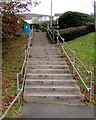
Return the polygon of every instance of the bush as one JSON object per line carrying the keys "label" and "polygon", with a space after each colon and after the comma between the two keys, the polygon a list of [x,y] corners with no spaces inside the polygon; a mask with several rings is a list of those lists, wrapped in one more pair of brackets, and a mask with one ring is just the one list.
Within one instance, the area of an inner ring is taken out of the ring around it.
{"label": "bush", "polygon": [[[94,24],[90,23],[87,23],[85,26],[75,27],[64,29],[60,29],[59,32],[60,34],[65,40],[67,42],[76,38],[82,36],[91,32],[94,32],[95,31],[95,27]],[[54,31],[55,35],[55,41],[57,41],[56,38],[56,30]]]}
{"label": "bush", "polygon": [[75,27],[82,26],[86,24],[86,22],[90,22],[93,23],[94,21],[91,15],[85,14],[86,13],[75,12],[70,11],[66,12],[62,15],[60,16],[59,21],[59,25],[60,29],[63,29],[71,27]]}
{"label": "bush", "polygon": [[32,29],[32,25],[35,30],[39,30],[43,32],[44,30],[45,32],[45,29],[42,25],[38,23],[33,23],[35,24],[30,24],[31,29]]}

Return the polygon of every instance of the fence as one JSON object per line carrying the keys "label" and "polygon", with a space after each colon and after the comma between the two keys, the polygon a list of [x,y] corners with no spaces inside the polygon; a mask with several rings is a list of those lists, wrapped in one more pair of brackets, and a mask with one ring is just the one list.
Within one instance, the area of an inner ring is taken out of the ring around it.
{"label": "fence", "polygon": [[[24,64],[23,62],[22,68],[20,72],[21,73],[17,73],[17,95],[10,105],[9,106],[5,112],[0,119],[1,120],[5,117],[10,109],[16,101],[17,99],[18,101],[19,106],[20,104],[20,94],[23,92],[25,79],[26,77],[26,69],[27,59],[29,56],[29,51],[31,42],[33,35],[33,31],[32,29],[29,35],[27,49],[25,51]],[[22,86],[20,89],[19,78],[20,75],[23,75],[23,79]]]}
{"label": "fence", "polygon": [[[51,29],[50,31],[50,29],[47,25],[47,32],[50,38],[53,42],[54,44],[54,39],[56,39],[58,44],[59,44],[62,50],[63,54],[65,54],[65,55],[69,61],[72,67],[73,71],[73,77],[77,74],[79,77],[84,86],[89,93],[90,97],[89,95],[90,99],[90,103],[92,100],[92,72],[87,69],[84,65],[79,59],[76,55],[75,51],[72,51],[70,47],[68,45],[64,40],[64,37],[63,39],[58,31],[57,29],[57,35],[56,32],[54,36],[54,31],[53,33]],[[79,64],[79,68],[78,69],[77,62]],[[83,73],[83,76],[80,74]],[[89,78],[89,83],[88,84],[88,80]],[[86,76],[87,78],[88,79],[85,78]],[[89,77],[88,76],[89,74]]]}

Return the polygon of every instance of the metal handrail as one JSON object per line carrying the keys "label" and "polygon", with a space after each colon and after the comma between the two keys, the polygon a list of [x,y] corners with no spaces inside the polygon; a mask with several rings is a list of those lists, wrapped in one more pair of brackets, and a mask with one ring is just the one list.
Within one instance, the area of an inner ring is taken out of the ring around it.
{"label": "metal handrail", "polygon": [[[53,43],[54,43],[54,32],[51,31],[49,27],[49,24],[47,27],[47,32],[49,36]],[[52,35],[52,37],[50,36]],[[51,35],[50,34],[51,32]]]}
{"label": "metal handrail", "polygon": [[[27,59],[29,56],[29,52],[31,41],[33,35],[33,31],[32,29],[29,35],[28,42],[27,50],[26,48],[25,52],[25,56],[23,65],[20,73],[17,73],[17,93],[21,90],[19,84],[19,76],[24,74],[25,66],[26,68]],[[20,96],[18,96],[18,103],[20,106]]]}
{"label": "metal handrail", "polygon": [[[16,101],[18,98],[18,103],[20,106],[20,95],[22,92],[24,88],[24,84],[26,76],[26,67],[27,59],[29,56],[29,50],[31,42],[31,40],[33,36],[33,31],[32,29],[29,35],[28,45],[26,50],[25,51],[25,55],[24,62],[22,66],[22,68],[20,72],[21,73],[17,73],[17,95],[7,109],[1,117],[0,120],[2,120],[7,114],[10,109]],[[20,88],[19,81],[19,77],[20,75],[24,75],[21,89]]]}
{"label": "metal handrail", "polygon": [[[62,37],[58,31],[57,32],[57,33],[60,37],[63,42],[68,48],[73,55],[74,55],[74,52],[76,51],[72,51],[70,47],[68,45],[64,40],[64,38],[62,38]],[[90,73],[90,72],[84,65],[76,55],[75,56],[75,57],[78,61],[83,67],[86,71],[89,75]]]}
{"label": "metal handrail", "polygon": [[[72,51],[71,48],[68,46],[68,44],[65,42],[64,38],[60,34],[57,29],[57,43],[59,43],[63,51],[70,62],[73,68],[73,74],[74,74],[74,70],[77,74],[85,87],[87,89],[87,91],[90,91],[90,102],[92,101],[92,72],[90,71],[84,66],[84,64],[80,61],[80,59],[76,56],[75,51]],[[90,75],[90,87],[88,87],[81,76],[76,67],[75,67],[75,60],[78,60],[78,61],[84,69]],[[68,55],[68,54],[64,48],[64,46],[61,44],[61,42],[60,42],[59,37],[60,37],[60,39],[62,40],[63,44],[65,44],[70,52],[72,53],[72,55],[74,56],[74,60],[72,61]],[[49,27],[47,28],[47,32],[50,31],[52,32]],[[51,38],[51,39],[53,39]],[[48,34],[49,34],[49,33]],[[53,33],[54,34],[54,33]],[[49,36],[50,36],[50,35]],[[54,35],[53,35],[54,36]]]}

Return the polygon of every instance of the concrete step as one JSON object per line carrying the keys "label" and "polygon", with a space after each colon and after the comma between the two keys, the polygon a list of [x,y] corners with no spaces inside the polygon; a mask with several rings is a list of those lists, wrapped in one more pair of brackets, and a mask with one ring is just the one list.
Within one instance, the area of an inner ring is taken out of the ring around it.
{"label": "concrete step", "polygon": [[36,74],[34,73],[39,74],[60,74],[71,73],[70,69],[27,69],[27,73],[29,73]]}
{"label": "concrete step", "polygon": [[29,79],[67,79],[72,78],[72,75],[70,74],[35,74],[27,73],[27,74],[26,78]]}
{"label": "concrete step", "polygon": [[49,80],[43,79],[26,79],[26,80],[25,82],[26,86],[30,86],[41,85],[39,86],[44,85],[61,85],[72,86],[77,85],[76,82],[76,80],[72,79],[67,80],[65,79],[66,80],[52,79],[47,79]]}
{"label": "concrete step", "polygon": [[42,32],[38,33],[36,33],[32,42],[32,46],[30,48],[29,53],[30,57],[29,55],[27,66],[26,69],[27,73],[25,82],[24,93],[24,99],[28,101],[29,102],[48,103],[61,103],[66,104],[64,103],[71,104],[77,104],[81,103],[79,101],[85,97],[80,93],[80,89],[77,84],[76,82],[72,77],[71,71],[70,71],[68,66],[64,60],[59,49],[58,49],[57,45],[50,44],[47,39],[45,33],[40,33]]}
{"label": "concrete step", "polygon": [[28,53],[32,54],[31,55],[35,53],[38,54],[39,53],[41,55],[46,53],[49,54],[59,54],[60,55],[61,54],[60,51],[56,50],[51,50],[53,49],[47,50],[43,50],[39,49],[35,50],[34,49],[29,51],[32,51]]}
{"label": "concrete step", "polygon": [[62,56],[60,55],[35,55],[37,54],[34,55],[30,54],[30,57],[37,58],[62,58]]}
{"label": "concrete step", "polygon": [[76,84],[71,86],[57,85],[43,85],[39,86],[41,85],[31,86],[26,86],[25,84],[25,88],[24,88],[27,93],[38,92],[44,92],[42,93],[47,92],[61,92],[73,94],[75,93],[79,93],[80,90],[78,86]]}
{"label": "concrete step", "polygon": [[47,61],[50,60],[48,61],[52,60],[50,61],[56,61],[54,60],[59,61],[64,61],[64,58],[35,58],[31,56],[29,58],[33,60],[33,61],[38,60],[42,61],[42,60]]}
{"label": "concrete step", "polygon": [[33,51],[38,51],[39,49],[40,53],[42,51],[48,51],[48,52],[52,51],[53,52],[54,51],[59,52],[59,49],[56,47],[44,46],[37,46],[33,47],[34,46],[30,47],[30,50]]}
{"label": "concrete step", "polygon": [[45,50],[56,49],[58,49],[57,45],[53,45],[53,46],[47,43],[46,46],[44,44],[43,46],[37,45],[37,47],[35,46],[31,46],[30,49],[34,49],[37,50],[37,48],[43,50],[41,49]]}
{"label": "concrete step", "polygon": [[[56,53],[60,53],[60,51],[57,49],[48,48],[48,49],[42,49],[40,48],[40,49],[37,48],[37,49],[35,49],[34,48],[32,49],[30,48],[30,51],[32,51],[31,53],[35,53],[36,52],[36,53],[42,53],[42,54],[47,52],[47,53],[51,53],[51,52],[53,53],[56,52]],[[44,52],[42,53],[42,52]]]}
{"label": "concrete step", "polygon": [[53,92],[48,92],[42,93],[38,92],[36,93],[32,93],[26,94],[25,92],[24,97],[24,98],[27,102],[31,102],[44,103],[55,103],[53,104],[57,103],[58,105],[58,103],[63,104],[67,104],[65,103],[70,104],[74,104],[72,103],[77,104],[79,104],[79,101],[83,99],[85,97],[79,93],[77,94],[67,94],[55,92],[51,93]]}
{"label": "concrete step", "polygon": [[[31,51],[29,52],[30,55],[38,55],[39,56],[39,55],[61,55],[61,53],[57,51],[54,51],[52,52],[52,51],[40,51],[39,49],[38,51]],[[39,52],[38,52],[39,51]]]}
{"label": "concrete step", "polygon": [[29,53],[36,53],[34,52],[39,53],[43,53],[41,54],[46,53],[52,53],[50,52],[55,53],[59,53],[61,52],[57,49],[50,49],[49,47],[49,50],[36,49],[30,49],[30,51],[33,51]]}
{"label": "concrete step", "polygon": [[27,65],[27,69],[68,69],[68,66],[66,65]]}
{"label": "concrete step", "polygon": [[33,60],[31,61],[32,60],[28,61],[28,65],[66,65],[66,62],[62,61],[38,61],[40,60],[34,61]]}
{"label": "concrete step", "polygon": [[37,56],[41,55],[39,56],[47,56],[45,55],[49,56],[47,55],[51,56],[54,55],[54,56],[58,55],[56,56],[62,56],[62,54],[60,53],[46,52],[46,51],[42,53],[42,52],[39,53],[35,52],[31,52],[30,50],[29,55]]}
{"label": "concrete step", "polygon": [[34,48],[30,47],[30,52],[31,50],[33,54],[35,50],[36,53],[41,53],[43,50],[43,54],[45,52],[51,52],[49,53],[53,52],[51,53],[55,52],[60,53],[60,50],[57,48],[51,48],[47,46],[45,47],[47,48],[43,48],[45,46],[42,46],[42,48],[40,46],[36,46],[36,48]]}

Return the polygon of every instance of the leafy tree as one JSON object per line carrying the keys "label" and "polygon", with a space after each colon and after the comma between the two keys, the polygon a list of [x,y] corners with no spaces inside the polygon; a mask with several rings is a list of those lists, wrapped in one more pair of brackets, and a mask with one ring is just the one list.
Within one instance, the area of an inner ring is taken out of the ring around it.
{"label": "leafy tree", "polygon": [[88,22],[92,22],[91,23],[94,21],[92,17],[89,15],[84,13],[69,11],[66,12],[60,16],[59,20],[59,24],[60,28],[64,29],[62,28],[76,27],[84,25]]}
{"label": "leafy tree", "polygon": [[[9,2],[11,1],[7,2],[4,2],[0,3],[0,4],[2,7],[1,11],[2,15],[2,39],[5,40],[10,40],[15,39],[15,38],[22,30],[23,26],[23,22],[24,16],[23,16],[17,13],[21,13],[26,11],[30,11],[28,8],[29,5],[31,5],[31,2],[26,0],[26,3],[23,3],[19,1]],[[33,4],[35,5],[35,6],[39,4],[39,3],[35,1]]]}

